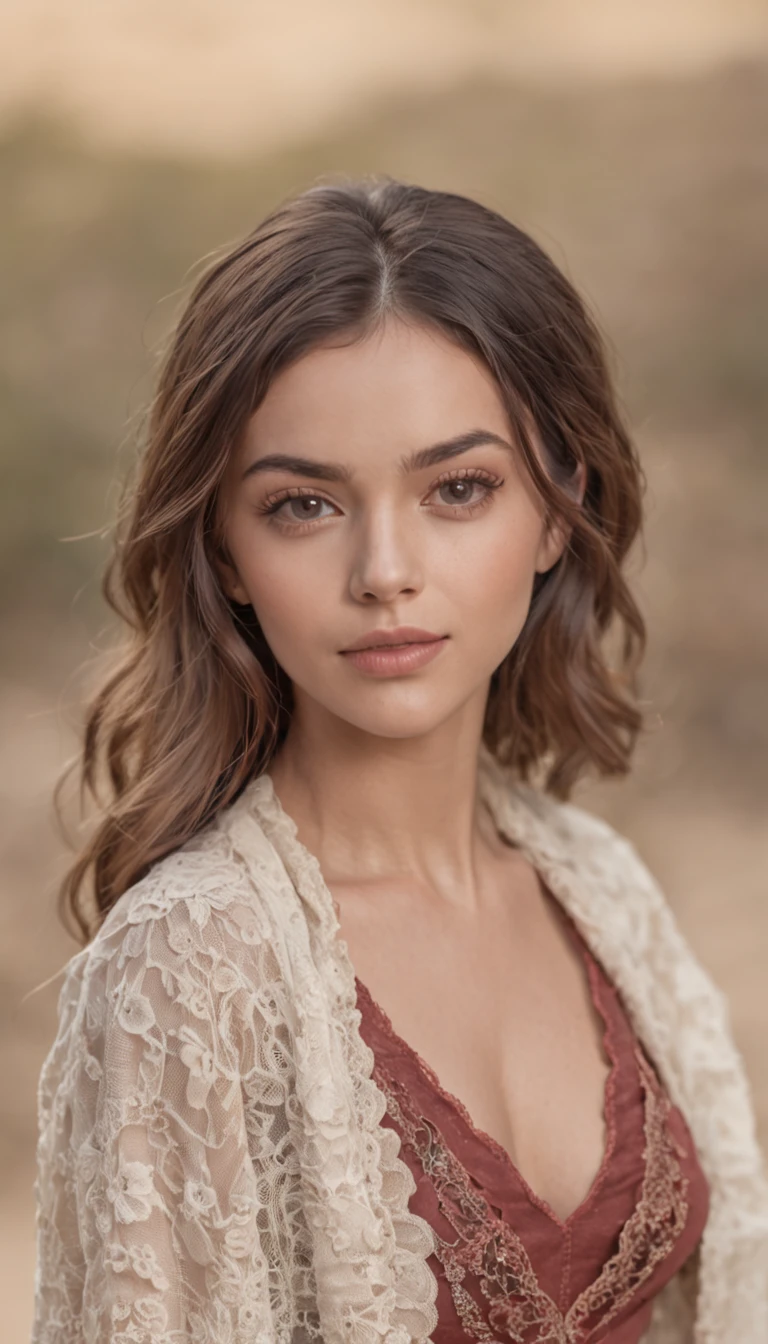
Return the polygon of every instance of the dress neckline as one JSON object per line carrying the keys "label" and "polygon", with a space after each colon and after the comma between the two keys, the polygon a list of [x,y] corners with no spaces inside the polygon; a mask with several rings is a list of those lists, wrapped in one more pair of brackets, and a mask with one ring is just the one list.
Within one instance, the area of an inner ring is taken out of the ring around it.
{"label": "dress neckline", "polygon": [[[582,906],[580,893],[571,889],[560,868],[570,866],[568,854],[560,854],[556,837],[547,830],[537,813],[542,803],[527,786],[513,786],[488,748],[481,742],[478,755],[478,784],[480,801],[490,813],[498,834],[530,860],[545,890],[588,956],[592,957],[584,925],[599,936],[600,925],[597,913]],[[266,770],[248,784],[242,804],[248,810],[255,806],[261,823],[266,823],[302,899],[311,906],[345,963],[352,985],[359,982],[340,929],[338,913],[317,858],[300,840],[295,819],[284,809],[270,774]],[[602,1162],[583,1200],[564,1221],[527,1183],[504,1148],[492,1136],[477,1128],[459,1098],[445,1090],[429,1065],[395,1031],[387,1015],[368,994],[392,1034],[476,1136],[492,1151],[522,1186],[530,1198],[558,1227],[565,1229],[591,1205],[603,1183],[615,1143],[612,1120],[617,1058],[608,1052],[605,1031],[602,1044],[612,1063],[604,1084],[603,1107],[605,1137]]]}
{"label": "dress neckline", "polygon": [[[437,1072],[395,1028],[388,1014],[375,998],[366,984],[355,973],[355,983],[358,995],[362,995],[374,1013],[383,1032],[410,1060],[428,1084],[460,1118],[472,1135],[488,1149],[522,1189],[531,1203],[540,1210],[564,1233],[591,1208],[605,1181],[616,1148],[615,1095],[619,1055],[614,1038],[614,1024],[602,998],[604,975],[577,928],[555,901],[556,906],[584,959],[592,1002],[603,1024],[601,1043],[610,1065],[603,1086],[604,1141],[601,1161],[586,1193],[576,1206],[565,1218],[561,1217],[543,1197],[537,1194],[501,1143],[477,1125],[462,1100],[443,1086]],[[545,893],[551,897],[545,886]]]}

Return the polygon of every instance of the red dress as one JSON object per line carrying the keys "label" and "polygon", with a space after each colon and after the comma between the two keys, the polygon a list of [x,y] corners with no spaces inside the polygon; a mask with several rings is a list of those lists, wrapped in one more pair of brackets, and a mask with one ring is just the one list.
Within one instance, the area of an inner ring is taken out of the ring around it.
{"label": "red dress", "polygon": [[526,1344],[637,1344],[649,1324],[654,1296],[685,1262],[700,1239],[708,1213],[709,1191],[685,1119],[668,1099],[654,1069],[636,1037],[619,996],[567,914],[560,911],[585,960],[593,1002],[604,1024],[604,1047],[611,1064],[605,1087],[606,1146],[601,1166],[585,1199],[564,1222],[532,1191],[504,1149],[493,1138],[476,1128],[462,1103],[442,1088],[436,1074],[396,1032],[364,984],[356,978],[361,1035],[374,1053],[374,1078],[388,1101],[381,1123],[397,1129],[402,1140],[401,1155],[417,1182],[408,1206],[427,1220],[435,1232],[438,1249],[428,1260],[438,1282],[438,1325],[432,1336],[433,1344],[507,1343]]}

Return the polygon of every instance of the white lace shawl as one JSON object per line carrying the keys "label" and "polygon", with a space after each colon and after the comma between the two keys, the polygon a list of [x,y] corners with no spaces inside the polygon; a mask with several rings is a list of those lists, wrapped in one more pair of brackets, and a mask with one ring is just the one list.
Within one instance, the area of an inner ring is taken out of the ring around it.
{"label": "white lace shawl", "polygon": [[[412,1344],[425,1344],[437,1324],[435,1277],[426,1261],[434,1246],[431,1228],[407,1206],[415,1185],[394,1130],[379,1124],[387,1103],[372,1078],[373,1054],[360,1036],[353,967],[318,862],[299,841],[267,775],[254,779],[231,807],[124,893],[91,944],[70,961],[60,999],[60,1025],[40,1080],[34,1344]],[[692,1132],[710,1188],[710,1214],[702,1240],[690,1260],[658,1297],[648,1338],[654,1344],[765,1344],[768,1339],[768,1193],[743,1066],[731,1038],[726,1002],[682,940],[667,903],[631,845],[588,812],[511,782],[483,747],[480,758],[480,791],[501,833],[525,852],[575,922],[619,989],[641,1039]]]}

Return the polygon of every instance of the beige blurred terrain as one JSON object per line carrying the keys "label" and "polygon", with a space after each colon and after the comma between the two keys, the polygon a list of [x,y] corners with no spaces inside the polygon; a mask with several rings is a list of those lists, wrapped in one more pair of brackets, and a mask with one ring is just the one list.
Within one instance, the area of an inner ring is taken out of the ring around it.
{"label": "beige blurred terrain", "polygon": [[768,21],[762,3],[539,4],[424,0],[275,7],[232,0],[217,5],[161,0],[91,4],[6,0],[0,18],[0,186],[4,207],[0,214],[0,596],[4,637],[0,666],[0,913],[1,1093],[0,1106],[0,1268],[5,1338],[27,1339],[32,1300],[35,1086],[55,1025],[58,979],[33,993],[76,949],[57,921],[54,891],[67,857],[52,819],[51,784],[77,744],[78,710],[90,660],[111,638],[99,587],[119,480],[132,461],[157,349],[199,258],[246,231],[277,201],[326,173],[380,172],[476,196],[530,231],[581,288],[608,335],[621,395],[640,444],[648,481],[646,538],[632,565],[651,637],[643,687],[650,722],[629,781],[584,785],[575,800],[604,814],[629,836],[662,882],[690,943],[730,997],[733,1028],[752,1080],[762,1142],[768,1145],[768,899],[768,249]]}
{"label": "beige blurred terrain", "polygon": [[247,150],[273,150],[358,114],[361,105],[402,93],[443,91],[465,77],[579,84],[641,75],[678,74],[720,66],[725,61],[768,53],[768,14],[763,0],[602,0],[406,0],[323,0],[290,0],[284,6],[244,0],[93,0],[2,0],[0,31],[7,53],[18,51],[21,60],[7,60],[0,86],[0,115],[41,107],[79,129],[93,143],[221,157]]}

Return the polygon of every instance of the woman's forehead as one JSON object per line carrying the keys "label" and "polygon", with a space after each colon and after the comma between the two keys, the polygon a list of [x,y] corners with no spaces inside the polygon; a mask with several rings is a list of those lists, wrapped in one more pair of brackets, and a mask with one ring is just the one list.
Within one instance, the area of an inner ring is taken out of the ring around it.
{"label": "woman's forehead", "polygon": [[278,441],[283,448],[287,439],[298,438],[292,447],[324,451],[373,443],[396,454],[474,428],[479,423],[498,434],[508,434],[508,420],[500,389],[483,362],[446,337],[427,329],[394,323],[352,344],[318,346],[277,375],[246,427],[245,442],[249,455],[272,452]]}

